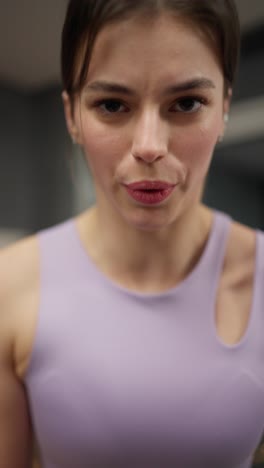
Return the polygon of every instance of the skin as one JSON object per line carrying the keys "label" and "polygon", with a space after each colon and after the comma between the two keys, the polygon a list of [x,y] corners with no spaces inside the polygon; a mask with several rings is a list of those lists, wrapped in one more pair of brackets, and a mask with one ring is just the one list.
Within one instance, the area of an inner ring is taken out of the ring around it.
{"label": "skin", "polygon": [[[136,18],[106,26],[98,35],[93,52],[84,89],[75,100],[73,109],[67,92],[62,92],[67,125],[70,135],[82,148],[94,179],[97,203],[79,218],[79,228],[84,245],[97,266],[111,278],[129,288],[150,292],[158,292],[173,286],[187,275],[195,265],[205,246],[212,226],[213,212],[200,203],[204,182],[211,162],[214,149],[225,128],[224,115],[229,109],[231,90],[228,97],[224,98],[224,78],[217,54],[208,40],[199,30],[182,19],[164,13],[149,21]],[[162,180],[176,185],[173,194],[158,206],[145,206],[130,198],[122,184],[145,180]],[[105,81],[121,84],[133,90],[133,94],[128,94],[91,89],[91,84],[99,81]],[[210,85],[164,94],[165,88],[199,79],[210,80]],[[107,103],[97,103],[106,99],[115,100]]]}

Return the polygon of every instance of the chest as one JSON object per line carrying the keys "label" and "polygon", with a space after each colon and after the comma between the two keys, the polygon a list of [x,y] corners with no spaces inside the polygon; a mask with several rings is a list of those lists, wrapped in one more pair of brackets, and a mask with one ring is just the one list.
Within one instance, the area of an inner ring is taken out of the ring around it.
{"label": "chest", "polygon": [[[176,316],[174,320],[140,320],[129,320],[129,326],[119,318],[117,327],[115,318],[118,311],[112,313],[110,322],[106,320],[109,313],[99,302],[91,320],[82,321],[76,310],[77,325],[63,328],[63,346],[61,345],[59,328],[54,334],[43,334],[45,352],[42,357],[41,348],[35,351],[40,365],[35,367],[33,378],[29,376],[27,383],[35,428],[42,450],[51,463],[67,467],[82,467],[91,459],[91,466],[101,467],[110,466],[140,467],[181,466],[188,468],[211,466],[218,468],[239,466],[254,450],[260,438],[263,427],[264,413],[264,392],[260,384],[241,358],[219,352],[208,355],[208,343],[199,331],[176,328],[179,321]],[[197,339],[195,343],[191,343],[191,335],[195,332]],[[143,311],[139,309],[139,314],[142,318]]]}
{"label": "chest", "polygon": [[[229,345],[233,345],[239,342],[243,337],[246,332],[250,318],[254,293],[254,273],[255,263],[253,257],[251,262],[247,262],[244,269],[235,264],[231,269],[226,268],[221,276],[215,298],[213,315],[215,331],[220,340],[225,344]],[[23,379],[29,364],[34,342],[38,320],[40,291],[34,289],[31,294],[25,297],[21,298],[16,315],[17,319],[15,329],[17,330],[15,344],[15,354],[14,358],[16,365],[16,371],[18,376]]]}
{"label": "chest", "polygon": [[[195,324],[184,322],[185,312],[178,304],[173,310],[175,319],[164,318],[165,310],[160,303],[156,309],[131,307],[129,320],[126,309],[112,310],[109,317],[107,298],[99,297],[90,306],[89,313],[76,310],[76,315],[71,315],[74,309],[74,290],[67,308],[60,308],[57,299],[56,320],[49,315],[41,325],[44,339],[41,344],[46,359],[41,359],[40,349],[34,351],[41,363],[33,379],[27,381],[36,432],[41,443],[42,450],[52,462],[67,467],[74,463],[76,467],[83,466],[88,460],[93,460],[96,467],[115,466],[139,466],[143,459],[144,467],[173,466],[181,460],[181,465],[189,468],[209,466],[220,467],[238,466],[255,448],[261,436],[263,424],[263,390],[249,370],[233,359],[225,360],[221,354],[213,359],[208,354],[208,343],[204,342],[202,333],[212,314],[216,333],[224,344],[234,344],[240,341],[246,331],[252,310],[254,268],[242,270],[233,268],[232,274],[228,268],[221,277],[213,305],[199,330],[199,316]],[[24,342],[24,360],[20,361],[22,376],[28,366],[36,323],[36,313],[31,313],[31,333]],[[48,323],[54,323],[54,332],[48,327]],[[197,453],[194,466],[193,453]],[[48,316],[52,307],[45,310]]]}

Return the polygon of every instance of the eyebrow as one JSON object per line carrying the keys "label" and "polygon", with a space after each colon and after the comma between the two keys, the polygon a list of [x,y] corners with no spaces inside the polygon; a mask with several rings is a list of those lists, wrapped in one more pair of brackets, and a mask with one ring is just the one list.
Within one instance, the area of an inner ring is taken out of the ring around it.
{"label": "eyebrow", "polygon": [[[169,86],[164,90],[162,94],[167,95],[175,94],[179,92],[188,91],[194,89],[201,89],[214,88],[216,87],[213,81],[209,79],[205,78],[196,78],[184,82]],[[124,94],[131,96],[135,96],[137,94],[136,91],[121,84],[116,83],[112,82],[102,81],[95,81],[85,86],[85,90],[88,91],[99,92],[97,91]]]}

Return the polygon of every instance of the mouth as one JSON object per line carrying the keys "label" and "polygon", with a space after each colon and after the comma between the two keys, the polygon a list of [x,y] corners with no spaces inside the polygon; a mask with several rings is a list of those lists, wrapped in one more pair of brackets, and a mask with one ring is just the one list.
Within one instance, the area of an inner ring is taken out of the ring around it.
{"label": "mouth", "polygon": [[174,190],[176,184],[172,184],[167,182],[159,181],[142,181],[136,182],[131,184],[125,185],[127,192],[131,198],[141,204],[146,205],[157,205],[161,203],[167,199],[171,195]]}
{"label": "mouth", "polygon": [[164,181],[155,181],[146,180],[142,181],[136,182],[129,184],[125,186],[131,190],[153,191],[160,191],[169,189],[174,187],[176,184],[169,183]]}

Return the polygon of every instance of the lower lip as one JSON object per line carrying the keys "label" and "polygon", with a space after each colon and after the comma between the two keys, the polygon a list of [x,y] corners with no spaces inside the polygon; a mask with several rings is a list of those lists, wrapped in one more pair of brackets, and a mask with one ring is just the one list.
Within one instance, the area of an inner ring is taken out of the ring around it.
{"label": "lower lip", "polygon": [[159,204],[165,200],[170,196],[174,189],[174,187],[167,188],[167,189],[151,191],[143,190],[133,190],[126,186],[127,187],[125,187],[129,195],[136,201],[143,204],[148,205],[155,205]]}

